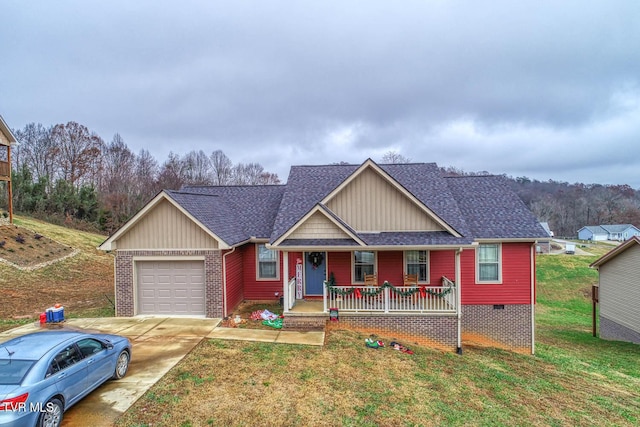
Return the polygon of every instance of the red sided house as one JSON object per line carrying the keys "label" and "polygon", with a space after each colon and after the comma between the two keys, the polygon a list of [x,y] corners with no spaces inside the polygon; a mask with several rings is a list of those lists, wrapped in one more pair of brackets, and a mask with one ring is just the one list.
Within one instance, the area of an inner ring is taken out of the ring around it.
{"label": "red sided house", "polygon": [[116,315],[121,316],[148,315],[226,317],[244,300],[283,300],[284,328],[324,326],[336,308],[339,320],[333,325],[391,336],[461,352],[463,336],[522,352],[534,352],[535,257],[536,242],[549,240],[547,234],[502,176],[444,177],[436,164],[377,164],[369,159],[360,165],[292,166],[287,184],[268,186],[187,186],[178,191],[162,191],[99,248],[115,252]]}

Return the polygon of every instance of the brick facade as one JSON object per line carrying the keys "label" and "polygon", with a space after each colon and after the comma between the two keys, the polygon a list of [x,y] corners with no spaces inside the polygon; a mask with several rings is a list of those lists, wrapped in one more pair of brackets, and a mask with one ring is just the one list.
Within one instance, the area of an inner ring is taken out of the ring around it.
{"label": "brick facade", "polygon": [[524,353],[531,353],[532,341],[531,306],[523,304],[513,304],[509,305],[462,305],[462,330],[463,340],[482,343]]}
{"label": "brick facade", "polygon": [[397,340],[441,349],[447,351],[457,351],[457,316],[414,315],[348,314],[340,314],[338,322],[327,321],[328,328],[345,329],[354,330],[368,334],[376,334],[386,336]]}
{"label": "brick facade", "polygon": [[600,323],[599,328],[600,332],[599,335],[601,339],[625,341],[640,344],[640,332],[631,329],[612,320],[606,318],[601,315],[599,318]]}
{"label": "brick facade", "polygon": [[182,256],[203,256],[205,271],[205,304],[206,318],[223,317],[223,290],[222,259],[220,250],[194,250],[186,251],[174,250],[159,251],[149,250],[133,251],[117,252],[115,262],[115,284],[116,306],[116,316],[127,317],[136,315],[134,283],[135,279],[134,257],[166,257],[168,261],[179,261]]}

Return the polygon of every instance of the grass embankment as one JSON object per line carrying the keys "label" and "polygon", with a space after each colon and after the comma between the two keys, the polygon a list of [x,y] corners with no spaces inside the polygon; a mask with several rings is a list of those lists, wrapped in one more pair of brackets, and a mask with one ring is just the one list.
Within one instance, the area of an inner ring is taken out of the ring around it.
{"label": "grass embankment", "polygon": [[[113,316],[114,311],[111,302],[114,298],[113,279],[113,257],[95,248],[106,238],[101,235],[74,230],[25,217],[14,217],[14,223],[26,238],[25,244],[18,244],[14,241],[10,241],[5,245],[7,249],[6,254],[0,253],[0,257],[18,266],[0,263],[0,293],[2,297],[0,308],[0,331],[28,322],[37,321],[39,313],[56,303],[63,304],[66,317],[84,317]],[[72,252],[77,252],[75,255],[39,268],[31,269],[41,263],[28,258],[40,259],[45,263],[67,256]],[[15,232],[5,227],[0,227],[8,235]],[[35,233],[43,237],[35,240]]]}
{"label": "grass embankment", "polygon": [[[409,355],[387,348],[376,350],[365,348],[363,335],[346,331],[331,332],[324,349],[285,345],[214,340],[205,340],[134,405],[118,422],[117,426],[199,426],[214,425],[245,426],[268,425],[279,426],[340,425],[344,426],[495,425],[639,425],[640,418],[640,345],[603,341],[591,336],[590,286],[597,281],[597,273],[587,266],[611,247],[588,248],[594,256],[545,255],[538,258],[537,351],[535,357],[495,349],[466,347],[462,356],[403,343],[411,347],[415,354]],[[379,337],[388,343],[394,337]]]}

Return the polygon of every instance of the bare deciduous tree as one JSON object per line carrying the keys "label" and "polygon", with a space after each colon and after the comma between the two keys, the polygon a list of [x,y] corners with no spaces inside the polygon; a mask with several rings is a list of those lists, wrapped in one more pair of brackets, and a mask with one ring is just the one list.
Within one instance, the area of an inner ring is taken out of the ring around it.
{"label": "bare deciduous tree", "polygon": [[88,177],[93,178],[100,172],[97,170],[98,161],[102,151],[103,145],[102,139],[96,134],[89,131],[88,128],[75,122],[68,122],[66,125],[59,124],[54,127],[51,133],[53,143],[59,151],[56,157],[59,174],[59,178],[68,182],[73,186],[77,188],[86,181]]}
{"label": "bare deciduous tree", "polygon": [[230,159],[220,150],[216,150],[212,152],[210,157],[212,170],[213,180],[213,185],[225,185],[230,183],[232,178],[233,172],[233,165]]}
{"label": "bare deciduous tree", "polygon": [[204,151],[200,150],[201,151],[192,151],[186,154],[182,160],[183,164],[183,172],[186,183],[193,185],[211,185],[213,181],[212,178],[212,172],[211,161]]}
{"label": "bare deciduous tree", "polygon": [[256,185],[277,184],[280,182],[276,174],[265,172],[263,167],[258,163],[247,163],[249,164],[238,163],[233,169],[233,176],[232,183],[236,185]]}
{"label": "bare deciduous tree", "polygon": [[139,153],[136,159],[135,174],[135,182],[133,186],[133,192],[135,196],[135,203],[134,212],[139,209],[152,197],[159,191],[159,186],[157,182],[157,177],[159,170],[158,163],[148,150],[142,149]]}
{"label": "bare deciduous tree", "polygon": [[399,152],[391,150],[384,154],[381,160],[382,163],[389,164],[397,164],[410,163],[410,159],[400,154]]}
{"label": "bare deciduous tree", "polygon": [[54,144],[51,135],[53,127],[46,128],[41,124],[30,123],[25,126],[23,130],[19,130],[15,132],[16,138],[20,143],[12,151],[12,159],[15,169],[18,170],[24,165],[28,167],[35,181],[41,178],[53,178],[56,160],[59,150]]}
{"label": "bare deciduous tree", "polygon": [[158,176],[158,184],[160,188],[164,189],[179,190],[186,182],[184,174],[184,165],[179,155],[172,152],[170,152],[167,159],[160,168]]}
{"label": "bare deciduous tree", "polygon": [[119,226],[121,222],[133,214],[131,201],[133,186],[135,179],[136,156],[128,147],[119,134],[115,134],[112,141],[105,145],[102,156],[102,163],[100,183],[98,188],[104,209],[110,210],[114,226]]}

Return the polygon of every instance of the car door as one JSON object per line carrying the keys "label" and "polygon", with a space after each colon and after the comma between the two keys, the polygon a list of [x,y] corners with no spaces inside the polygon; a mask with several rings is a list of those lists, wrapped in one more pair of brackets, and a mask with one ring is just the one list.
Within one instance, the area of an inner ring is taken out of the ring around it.
{"label": "car door", "polygon": [[104,343],[96,339],[90,338],[85,338],[76,343],[87,365],[87,388],[93,389],[112,376],[115,368],[115,358]]}
{"label": "car door", "polygon": [[87,366],[82,357],[75,343],[66,346],[62,351],[58,352],[51,362],[47,373],[47,377],[53,377],[58,391],[65,396],[65,407],[71,406],[84,395],[87,388]]}

